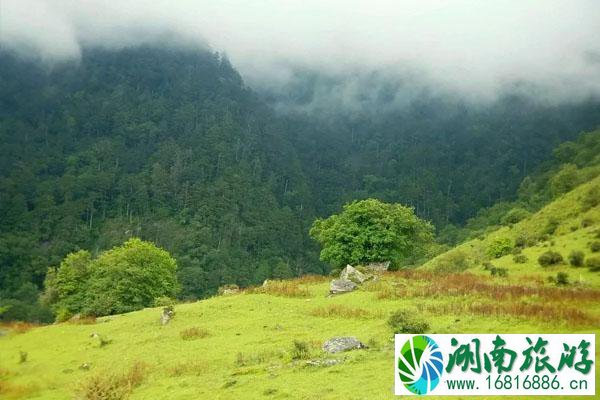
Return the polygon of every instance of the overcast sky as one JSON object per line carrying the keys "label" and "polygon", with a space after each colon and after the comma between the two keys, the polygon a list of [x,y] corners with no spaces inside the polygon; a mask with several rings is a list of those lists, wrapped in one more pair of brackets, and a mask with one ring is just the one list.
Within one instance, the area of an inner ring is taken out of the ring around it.
{"label": "overcast sky", "polygon": [[97,45],[116,47],[157,40],[167,32],[175,33],[189,42],[206,43],[213,49],[226,52],[233,63],[249,82],[284,81],[290,64],[336,72],[354,69],[384,69],[388,71],[412,71],[443,86],[465,92],[489,95],[507,83],[521,80],[544,86],[550,96],[576,98],[600,93],[600,0],[538,0],[443,1],[425,0],[356,1],[348,0],[253,1],[125,0],[0,0],[0,42],[3,46],[33,52],[48,60],[78,57],[82,46]]}

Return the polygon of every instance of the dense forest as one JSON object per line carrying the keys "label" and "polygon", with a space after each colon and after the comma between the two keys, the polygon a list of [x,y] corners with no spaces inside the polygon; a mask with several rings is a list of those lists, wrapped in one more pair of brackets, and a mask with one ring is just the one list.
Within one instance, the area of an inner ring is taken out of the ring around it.
{"label": "dense forest", "polygon": [[[511,208],[525,177],[534,173],[533,183],[547,179],[540,170],[570,162],[567,149],[549,162],[554,147],[600,125],[600,101],[592,99],[574,104],[545,104],[508,92],[493,102],[478,106],[455,96],[421,89],[399,104],[404,88],[392,83],[364,83],[378,91],[360,113],[350,108],[304,107],[315,102],[315,98],[343,84],[339,79],[300,71],[291,85],[276,93],[248,87],[225,56],[202,50],[138,47],[119,50],[85,49],[80,61],[51,66],[4,51],[0,55],[0,300],[19,304],[25,317],[36,320],[43,311],[33,305],[49,267],[58,265],[66,254],[83,248],[96,254],[136,236],[167,249],[177,260],[182,299],[210,296],[223,284],[251,285],[269,278],[283,278],[310,273],[327,273],[328,267],[319,261],[317,247],[307,233],[315,218],[330,215],[350,200],[372,197],[413,206],[418,217],[433,221],[441,241],[454,242],[465,236],[456,228],[493,214],[488,208],[499,202]],[[535,200],[525,202],[533,209]]]}

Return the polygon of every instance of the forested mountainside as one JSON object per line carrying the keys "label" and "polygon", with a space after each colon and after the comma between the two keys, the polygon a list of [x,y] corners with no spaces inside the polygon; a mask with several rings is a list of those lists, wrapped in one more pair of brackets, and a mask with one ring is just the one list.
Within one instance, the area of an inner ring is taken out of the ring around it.
{"label": "forested mountainside", "polygon": [[[591,100],[577,104],[550,106],[511,94],[482,107],[455,98],[423,91],[398,108],[383,94],[362,114],[343,109],[275,112],[272,104],[286,100],[249,89],[225,57],[208,51],[140,47],[117,50],[86,49],[80,61],[51,67],[4,52],[0,58],[0,297],[34,298],[50,265],[57,265],[68,252],[82,248],[101,251],[136,235],[169,250],[177,259],[182,298],[204,297],[225,283],[254,284],[271,277],[281,278],[327,271],[307,233],[314,218],[337,211],[342,203],[367,196],[414,206],[418,215],[432,221],[440,231],[451,224],[462,225],[480,210],[502,200],[512,200],[520,181],[550,155],[552,147],[600,124],[600,102]],[[309,102],[311,89],[300,101]]]}

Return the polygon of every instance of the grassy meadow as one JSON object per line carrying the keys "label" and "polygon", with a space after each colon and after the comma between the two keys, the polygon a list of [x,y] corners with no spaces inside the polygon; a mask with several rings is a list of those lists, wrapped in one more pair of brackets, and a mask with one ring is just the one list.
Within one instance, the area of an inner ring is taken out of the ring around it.
{"label": "grassy meadow", "polygon": [[[584,196],[596,179],[561,197],[527,219],[465,243],[439,256],[420,268],[388,273],[348,294],[328,298],[329,277],[309,276],[287,281],[275,281],[265,287],[249,288],[234,294],[219,296],[196,302],[175,305],[175,318],[164,327],[159,323],[161,308],[152,308],[121,315],[75,321],[39,327],[17,324],[3,328],[0,340],[0,397],[4,399],[313,399],[393,399],[393,335],[386,322],[392,312],[411,309],[430,324],[429,333],[600,333],[600,272],[568,265],[568,253],[581,249],[587,258],[594,256],[590,244],[598,239],[600,207],[585,207]],[[321,350],[322,343],[332,336],[358,337],[369,348],[327,356]],[[496,258],[486,257],[486,249],[503,237],[515,242],[524,235],[536,238],[521,249]],[[564,258],[564,262],[546,268],[539,265],[536,258],[548,250],[558,251]],[[548,279],[560,272],[568,273],[569,284],[559,285]],[[486,263],[505,270],[502,276],[492,275]],[[526,261],[514,262],[515,254],[526,255]],[[456,264],[462,267],[461,272],[452,271]]]}

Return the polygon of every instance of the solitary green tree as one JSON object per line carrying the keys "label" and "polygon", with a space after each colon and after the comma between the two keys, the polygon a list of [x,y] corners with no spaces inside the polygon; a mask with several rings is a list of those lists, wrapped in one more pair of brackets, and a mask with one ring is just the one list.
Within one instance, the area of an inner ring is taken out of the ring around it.
{"label": "solitary green tree", "polygon": [[414,213],[414,209],[398,204],[388,204],[375,199],[367,199],[346,204],[340,214],[333,215],[326,219],[318,219],[314,222],[310,231],[310,235],[319,242],[322,248],[320,255],[321,260],[329,263],[336,268],[347,263],[358,264],[373,262],[390,261],[396,264],[415,253],[433,240],[433,227],[429,222],[419,219]]}
{"label": "solitary green tree", "polygon": [[134,238],[129,240],[119,247],[114,248],[101,254],[92,264],[90,278],[87,291],[86,313],[94,315],[105,315],[132,311],[153,305],[155,299],[163,296],[172,297],[177,294],[178,286],[176,275],[177,264],[174,258],[166,251],[157,247],[151,243]]}
{"label": "solitary green tree", "polygon": [[94,260],[86,250],[68,254],[58,268],[49,271],[46,278],[44,299],[55,311],[59,320],[63,320],[76,313],[99,316],[132,311],[153,305],[155,299],[163,296],[172,297],[176,295],[179,288],[176,277],[177,264],[168,252],[152,244],[133,237],[122,245],[102,253]]}

